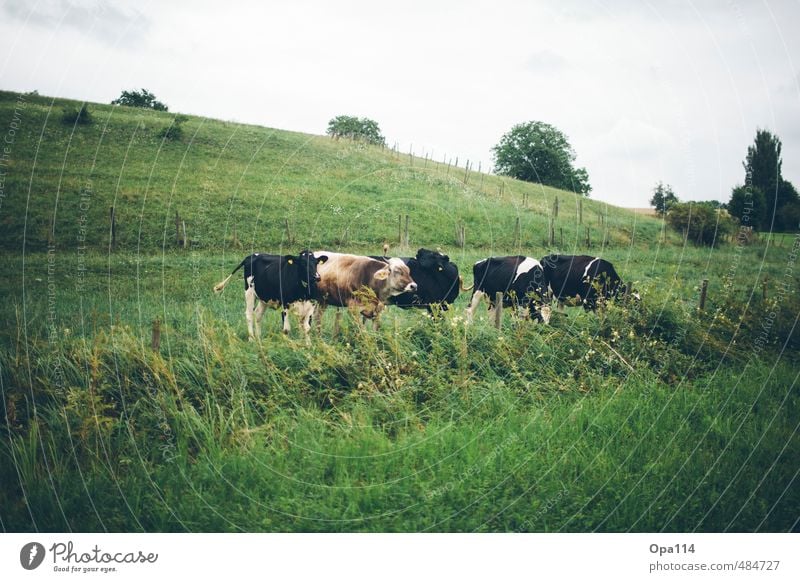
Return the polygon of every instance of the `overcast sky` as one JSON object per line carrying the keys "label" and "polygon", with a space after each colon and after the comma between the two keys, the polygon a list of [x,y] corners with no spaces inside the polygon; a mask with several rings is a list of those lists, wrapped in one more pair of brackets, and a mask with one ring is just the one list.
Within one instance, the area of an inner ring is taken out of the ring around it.
{"label": "overcast sky", "polygon": [[293,0],[277,2],[106,2],[79,0],[0,0],[0,88],[103,102],[116,98],[122,89],[146,87],[174,111],[323,135],[329,119],[340,113],[375,118],[389,142],[441,160],[445,154],[491,167],[491,147],[516,123],[539,119],[566,132],[593,185],[592,197],[625,206],[647,206],[653,187],[658,180],[671,184],[680,199],[728,199],[732,186],[743,181],[742,161],[758,127],[768,128],[783,140],[783,175],[800,187],[800,1],[574,0],[464,2],[427,0],[402,2]]}

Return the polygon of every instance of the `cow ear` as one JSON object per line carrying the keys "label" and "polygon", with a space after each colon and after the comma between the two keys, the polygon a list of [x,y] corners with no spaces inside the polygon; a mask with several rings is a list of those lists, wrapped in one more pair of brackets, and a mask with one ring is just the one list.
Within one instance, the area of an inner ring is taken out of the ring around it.
{"label": "cow ear", "polygon": [[328,256],[324,255],[323,255],[317,258],[318,265],[319,264],[323,264],[328,260]]}
{"label": "cow ear", "polygon": [[295,262],[294,261],[292,258],[288,258],[287,261],[288,264],[291,265]]}
{"label": "cow ear", "polygon": [[374,275],[374,278],[378,280],[386,280],[389,276],[389,269],[385,268],[378,270]]}

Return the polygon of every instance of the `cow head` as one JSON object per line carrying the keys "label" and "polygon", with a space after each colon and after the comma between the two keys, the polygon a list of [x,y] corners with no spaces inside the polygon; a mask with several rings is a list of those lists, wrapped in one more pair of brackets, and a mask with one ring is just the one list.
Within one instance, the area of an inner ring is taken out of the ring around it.
{"label": "cow head", "polygon": [[415,260],[419,267],[423,270],[432,275],[443,275],[448,277],[448,279],[453,279],[458,276],[457,268],[450,261],[449,256],[440,252],[426,249],[420,248],[417,253]]}
{"label": "cow head", "polygon": [[324,263],[328,257],[324,255],[317,257],[310,251],[305,250],[296,256],[286,256],[287,264],[296,266],[299,277],[299,281],[307,298],[311,299],[314,295],[316,288],[316,283],[320,280],[320,276],[317,271],[317,266]]}
{"label": "cow head", "polygon": [[417,289],[417,285],[412,278],[410,272],[409,268],[400,258],[391,258],[385,267],[375,272],[374,278],[380,281],[384,281],[384,287],[385,295],[390,296],[395,296],[405,292],[415,292]]}

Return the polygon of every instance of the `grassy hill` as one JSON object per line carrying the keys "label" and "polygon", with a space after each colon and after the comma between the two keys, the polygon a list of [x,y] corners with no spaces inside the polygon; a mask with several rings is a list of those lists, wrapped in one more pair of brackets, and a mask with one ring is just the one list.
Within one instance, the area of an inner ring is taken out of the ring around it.
{"label": "grassy hill", "polygon": [[[159,138],[175,115],[92,104],[93,124],[74,127],[61,123],[62,109],[80,104],[47,98],[0,93],[0,131],[15,130],[2,162],[0,297],[0,531],[791,531],[800,524],[800,453],[798,372],[800,297],[796,235],[708,249],[685,244],[653,218],[585,199],[581,225],[574,194],[475,173],[346,141],[191,117],[179,142]],[[492,253],[545,254],[551,209],[557,196],[556,249],[583,253],[589,227],[593,253],[602,252],[641,293],[642,302],[618,302],[595,314],[575,308],[543,327],[505,315],[498,331],[483,310],[471,326],[464,323],[465,293],[438,319],[390,308],[377,332],[346,316],[335,338],[332,309],[312,337],[280,334],[280,313],[268,310],[261,342],[247,342],[240,284],[216,297],[210,290],[247,251],[331,247],[377,253],[385,240],[397,244],[398,215],[410,216],[410,248],[442,246],[471,280],[469,264]],[[175,211],[188,223],[189,249],[175,248]],[[109,208],[115,206],[118,224],[117,250],[109,254]],[[466,248],[453,248],[458,222],[466,224]],[[701,280],[709,280],[706,307],[698,308]],[[152,348],[154,321],[159,325],[161,344]],[[287,245],[284,220],[296,239]],[[517,217],[522,236],[513,243]]]}
{"label": "grassy hill", "polygon": [[586,226],[595,245],[605,238],[610,246],[646,245],[657,240],[659,221],[591,200],[583,201],[582,224],[578,223],[577,195],[533,184],[487,175],[353,142],[189,116],[181,140],[165,140],[159,135],[174,122],[176,114],[90,103],[93,123],[81,126],[62,122],[63,110],[81,105],[67,100],[0,92],[0,127],[8,128],[17,111],[20,121],[11,150],[0,220],[0,245],[7,249],[43,249],[51,237],[61,250],[75,249],[85,226],[87,246],[103,250],[109,243],[111,205],[117,216],[118,249],[153,250],[175,245],[175,211],[180,213],[195,248],[220,249],[232,245],[234,224],[237,239],[245,248],[274,249],[286,242],[285,219],[295,240],[288,246],[329,247],[341,245],[377,252],[384,241],[398,242],[398,215],[410,215],[410,246],[454,246],[456,225],[464,223],[468,247],[504,249],[513,247],[516,218],[520,221],[520,242],[530,253],[543,250],[554,200],[558,198],[556,244],[564,247],[585,246]]}

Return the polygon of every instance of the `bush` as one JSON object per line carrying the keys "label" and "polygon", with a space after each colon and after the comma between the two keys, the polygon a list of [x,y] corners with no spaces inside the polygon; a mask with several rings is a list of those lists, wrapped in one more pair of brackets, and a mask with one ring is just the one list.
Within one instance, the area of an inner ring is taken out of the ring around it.
{"label": "bush", "polygon": [[62,122],[66,125],[90,125],[93,121],[92,116],[87,104],[85,103],[78,109],[71,107],[64,107],[62,115]]}
{"label": "bush", "polygon": [[158,133],[158,137],[167,140],[178,141],[182,139],[184,134],[183,123],[188,120],[188,117],[183,115],[177,115],[174,119],[171,125],[164,128]]}
{"label": "bush", "polygon": [[167,111],[168,109],[166,105],[156,99],[154,94],[144,89],[140,91],[133,90],[129,91],[123,91],[119,97],[111,102],[112,105],[121,105],[125,106],[152,109],[158,111]]}
{"label": "bush", "polygon": [[675,204],[668,210],[667,219],[670,225],[684,236],[687,240],[699,245],[712,246],[718,245],[724,236],[734,231],[734,225],[730,216],[723,209],[716,209],[705,203],[697,203],[689,202]]}

